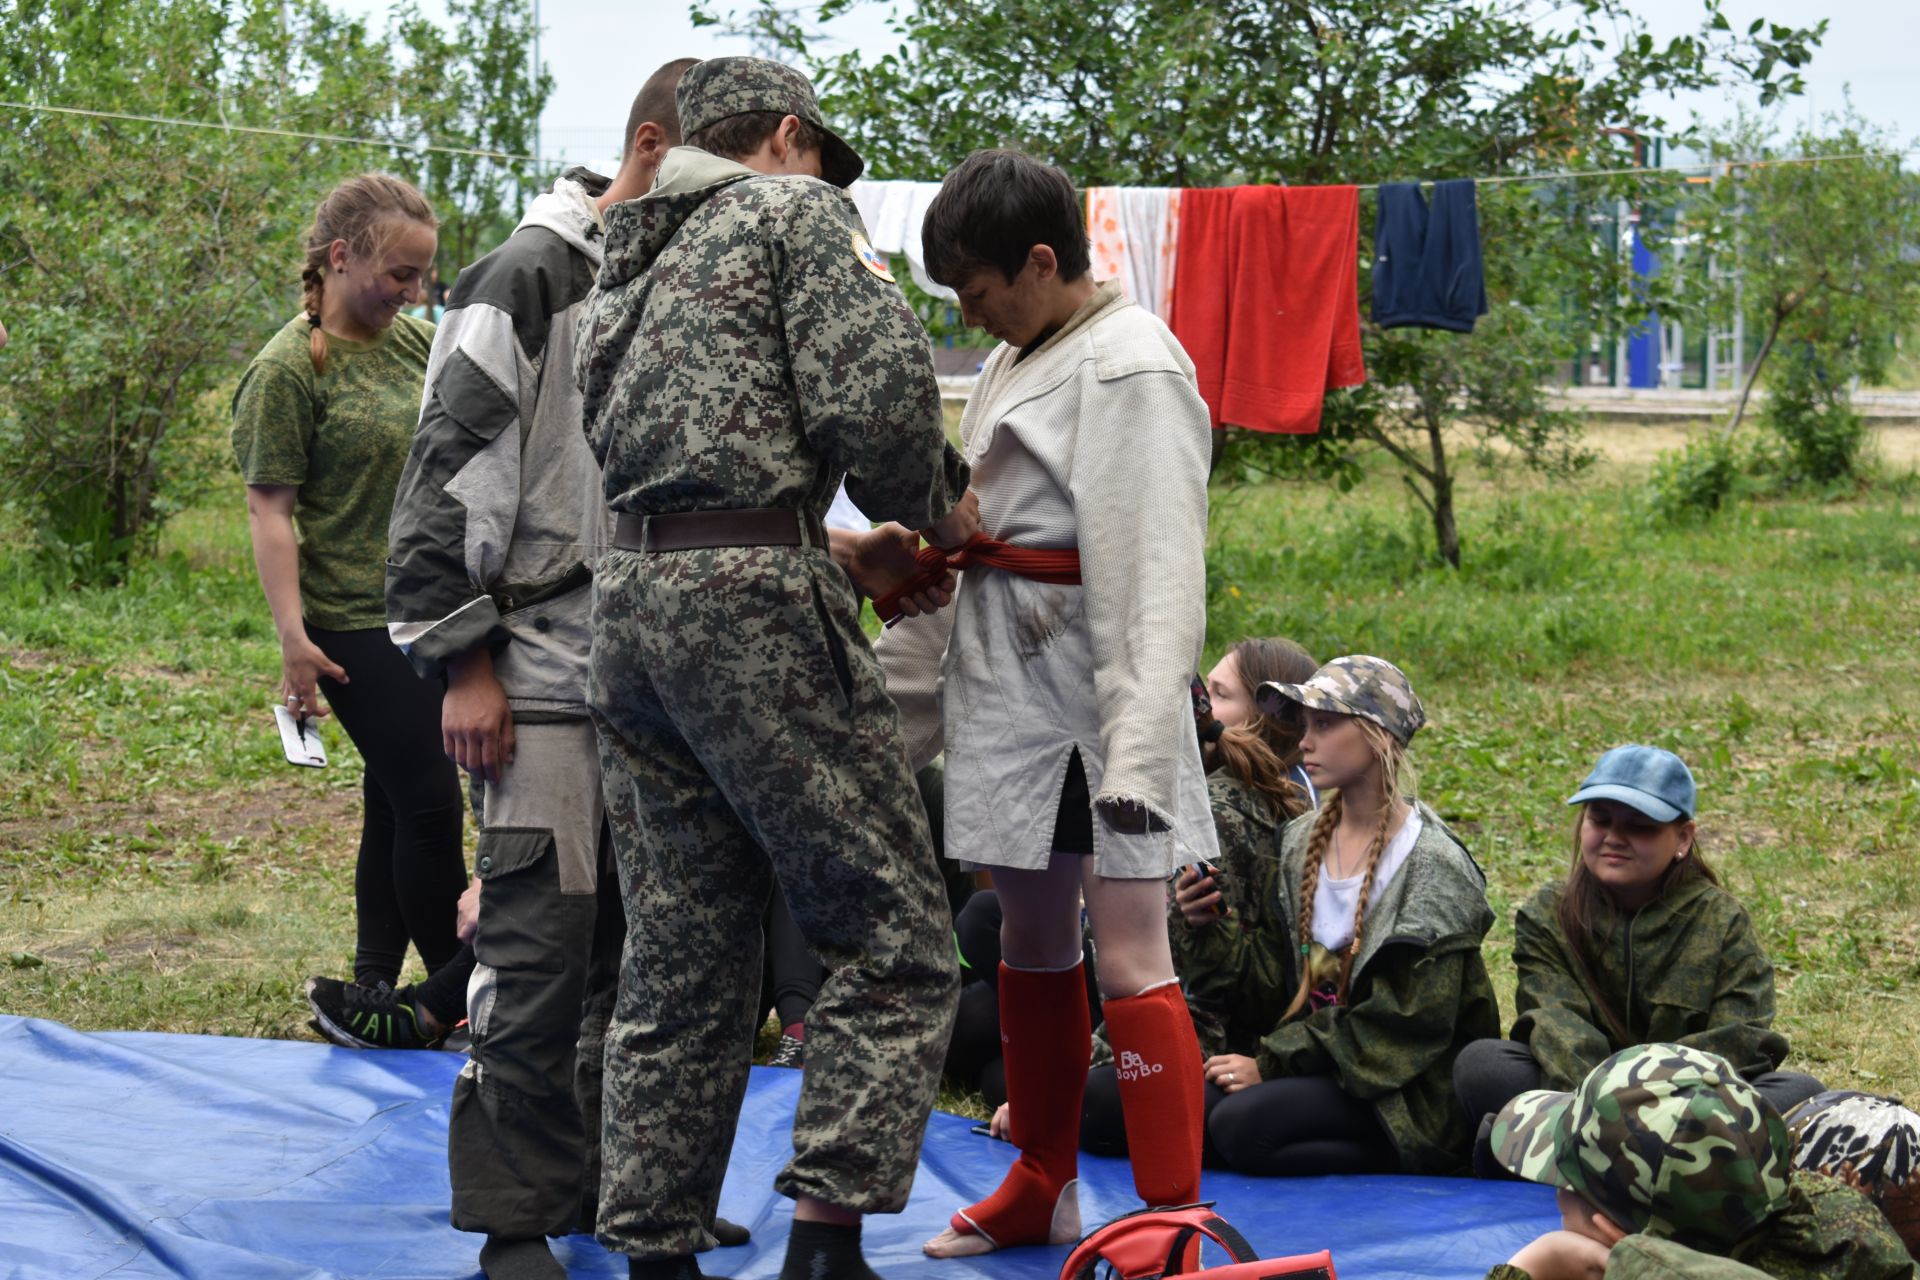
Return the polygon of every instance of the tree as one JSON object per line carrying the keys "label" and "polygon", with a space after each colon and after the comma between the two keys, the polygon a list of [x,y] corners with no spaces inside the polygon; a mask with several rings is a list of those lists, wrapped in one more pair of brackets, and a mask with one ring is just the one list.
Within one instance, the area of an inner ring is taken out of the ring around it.
{"label": "tree", "polygon": [[409,57],[401,72],[400,135],[441,146],[496,154],[423,153],[415,166],[417,183],[433,199],[442,219],[440,258],[458,271],[511,231],[540,177],[537,166],[519,158],[531,154],[540,112],[554,85],[545,67],[533,68],[526,52],[533,30],[530,0],[446,0],[448,30],[424,19],[413,0],[397,7],[388,32]]}
{"label": "tree", "polygon": [[[312,143],[63,115],[20,114],[0,136],[0,185],[16,196],[0,213],[0,278],[6,281],[14,341],[1,365],[6,496],[27,509],[47,548],[82,576],[110,575],[153,529],[161,508],[159,458],[167,433],[214,378],[242,333],[258,328],[263,306],[290,278],[290,223],[320,161],[366,167],[375,156],[324,154]],[[348,89],[357,64],[375,56],[361,28],[309,11],[283,25],[273,4],[232,15],[210,0],[15,0],[4,20],[11,34],[0,55],[0,99],[138,114],[354,131],[374,122]],[[283,68],[309,76],[311,88],[295,93]],[[328,62],[316,65],[307,55],[317,40],[327,40]]]}
{"label": "tree", "polygon": [[[152,538],[197,477],[170,448],[175,434],[298,303],[299,234],[324,190],[348,174],[381,167],[425,181],[428,196],[458,219],[494,216],[502,198],[468,170],[417,164],[418,151],[41,112],[19,112],[0,136],[0,186],[16,197],[0,207],[0,269],[12,342],[0,363],[0,497],[28,518],[61,571],[74,578],[113,581]],[[497,93],[463,74],[429,85],[401,73],[386,39],[310,0],[0,0],[0,100],[414,143],[443,124],[460,137],[511,140],[513,117],[537,110],[546,80]],[[463,21],[510,25],[525,0],[472,0],[459,6]]]}
{"label": "tree", "polygon": [[[1155,0],[922,0],[894,20],[902,47],[871,61],[856,52],[817,56],[812,20],[831,21],[861,0],[830,0],[806,11],[767,5],[729,16],[695,5],[696,21],[727,21],[801,60],[815,77],[826,109],[870,160],[876,177],[931,177],[981,146],[1017,146],[1061,166],[1082,184],[1210,185],[1244,182],[1328,183],[1535,173],[1630,166],[1632,134],[1656,135],[1666,124],[1644,104],[1655,95],[1725,83],[1752,88],[1763,104],[1801,89],[1798,72],[1824,31],[1761,23],[1736,35],[1713,0],[1702,4],[1700,31],[1660,45],[1622,0],[1229,0],[1204,6]],[[1620,330],[1667,286],[1636,298],[1618,245],[1596,245],[1590,217],[1640,193],[1640,181],[1628,174],[1550,190],[1482,187],[1494,314],[1471,339],[1370,329],[1363,335],[1374,380],[1368,395],[1332,398],[1321,438],[1237,443],[1278,463],[1349,475],[1354,446],[1383,447],[1398,461],[1434,522],[1437,551],[1449,564],[1460,562],[1446,440],[1468,414],[1481,440],[1534,466],[1570,466],[1578,457],[1575,419],[1546,412],[1536,388],[1587,333]]]}
{"label": "tree", "polygon": [[[1823,483],[1852,476],[1865,431],[1850,402],[1853,381],[1882,377],[1895,353],[1896,336],[1911,331],[1920,315],[1920,191],[1901,169],[1902,146],[1849,112],[1818,127],[1802,126],[1782,145],[1767,122],[1745,116],[1709,140],[1710,153],[1717,159],[1766,161],[1727,167],[1715,179],[1703,204],[1700,233],[1704,246],[1728,264],[1701,296],[1711,311],[1723,316],[1740,306],[1764,337],[1725,432],[1730,437],[1741,424],[1753,388],[1766,372],[1769,392],[1765,416],[1782,438],[1798,474]],[[1816,156],[1842,157],[1812,163]]]}

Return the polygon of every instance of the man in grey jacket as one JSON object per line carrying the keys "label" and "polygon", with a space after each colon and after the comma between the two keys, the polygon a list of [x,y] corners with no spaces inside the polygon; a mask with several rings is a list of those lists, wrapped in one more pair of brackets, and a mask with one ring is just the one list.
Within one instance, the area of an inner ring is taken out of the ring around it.
{"label": "man in grey jacket", "polygon": [[[490,1280],[564,1276],[543,1237],[592,1229],[598,1192],[601,1059],[625,925],[610,853],[594,728],[587,717],[588,623],[593,565],[611,544],[612,518],[601,495],[601,474],[583,436],[581,397],[572,372],[575,323],[604,255],[604,209],[650,190],[661,158],[680,138],[673,96],[688,59],[655,72],[634,103],[621,169],[612,181],[576,167],[535,200],[509,240],[461,272],[433,345],[421,415],[392,515],[387,586],[390,632],[423,677],[447,679],[442,725],[446,750],[484,789],[482,825],[476,859],[477,925],[470,937],[476,963],[467,1001],[473,1050],[453,1092],[449,1140],[453,1225],[488,1235],[479,1259]],[[709,1228],[726,1243],[740,1243],[745,1233],[720,1222]]]}

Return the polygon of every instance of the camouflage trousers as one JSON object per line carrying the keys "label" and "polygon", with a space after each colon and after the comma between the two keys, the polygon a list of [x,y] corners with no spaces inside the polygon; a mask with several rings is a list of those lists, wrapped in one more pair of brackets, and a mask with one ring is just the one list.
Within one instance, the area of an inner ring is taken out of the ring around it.
{"label": "camouflage trousers", "polygon": [[957,971],[945,895],[893,705],[858,620],[847,577],[820,549],[730,548],[655,554],[611,552],[596,572],[589,701],[600,736],[605,787],[629,921],[616,1010],[608,1033],[599,1238],[610,1249],[643,1259],[704,1250],[732,1144],[758,1022],[763,910],[777,881],[807,943],[829,974],[806,1020],[806,1065],[793,1128],[794,1157],[775,1179],[776,1190],[864,1212],[899,1212],[911,1187],[957,1000]]}
{"label": "camouflage trousers", "polygon": [[598,1199],[602,1043],[614,1000],[624,922],[600,798],[599,754],[592,723],[579,720],[516,724],[516,753],[501,782],[484,786],[475,870],[483,883],[467,1007],[474,1046],[453,1091],[448,1141],[454,1227],[518,1238],[591,1230]]}

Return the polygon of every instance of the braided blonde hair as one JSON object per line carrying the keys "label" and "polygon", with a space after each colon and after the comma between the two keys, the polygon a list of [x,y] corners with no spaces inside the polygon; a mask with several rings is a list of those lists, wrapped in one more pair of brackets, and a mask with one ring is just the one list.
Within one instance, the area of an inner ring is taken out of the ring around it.
{"label": "braided blonde hair", "polygon": [[328,354],[327,339],[319,320],[333,242],[345,240],[355,257],[375,257],[390,241],[394,222],[416,222],[435,229],[439,223],[429,203],[413,185],[382,173],[369,173],[340,182],[319,204],[304,239],[303,306],[310,328],[310,356],[315,373],[324,373]]}
{"label": "braided blonde hair", "polygon": [[[1353,717],[1373,753],[1382,799],[1379,822],[1367,849],[1350,944],[1341,956],[1337,996],[1343,1005],[1348,999],[1353,965],[1362,947],[1368,907],[1378,868],[1387,845],[1395,801],[1412,788],[1412,771],[1403,745],[1382,727],[1364,717]],[[1312,980],[1307,959],[1311,949],[1315,899],[1322,865],[1343,812],[1342,797],[1337,790],[1323,798],[1308,838],[1298,908],[1301,981],[1285,1016],[1292,1017],[1308,1005],[1312,992]]]}

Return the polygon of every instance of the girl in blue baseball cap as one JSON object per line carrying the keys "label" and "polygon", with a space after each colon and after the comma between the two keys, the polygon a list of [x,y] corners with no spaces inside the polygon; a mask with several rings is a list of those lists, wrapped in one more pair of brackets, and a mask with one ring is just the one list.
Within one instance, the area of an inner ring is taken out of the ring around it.
{"label": "girl in blue baseball cap", "polygon": [[[1782,1112],[1823,1088],[1812,1076],[1778,1070],[1788,1051],[1788,1040],[1772,1027],[1775,1002],[1773,970],[1743,907],[1725,890],[1698,846],[1696,784],[1686,764],[1670,750],[1629,744],[1607,751],[1567,803],[1578,808],[1570,867],[1565,880],[1543,887],[1518,909],[1515,922],[1516,1018],[1508,1040],[1480,1040],[1466,1047],[1455,1062],[1454,1087],[1468,1116],[1478,1122],[1527,1089],[1571,1090],[1598,1062],[1631,1045],[1668,1041],[1717,1053]],[[1489,1173],[1483,1147],[1476,1154],[1476,1169]]]}

